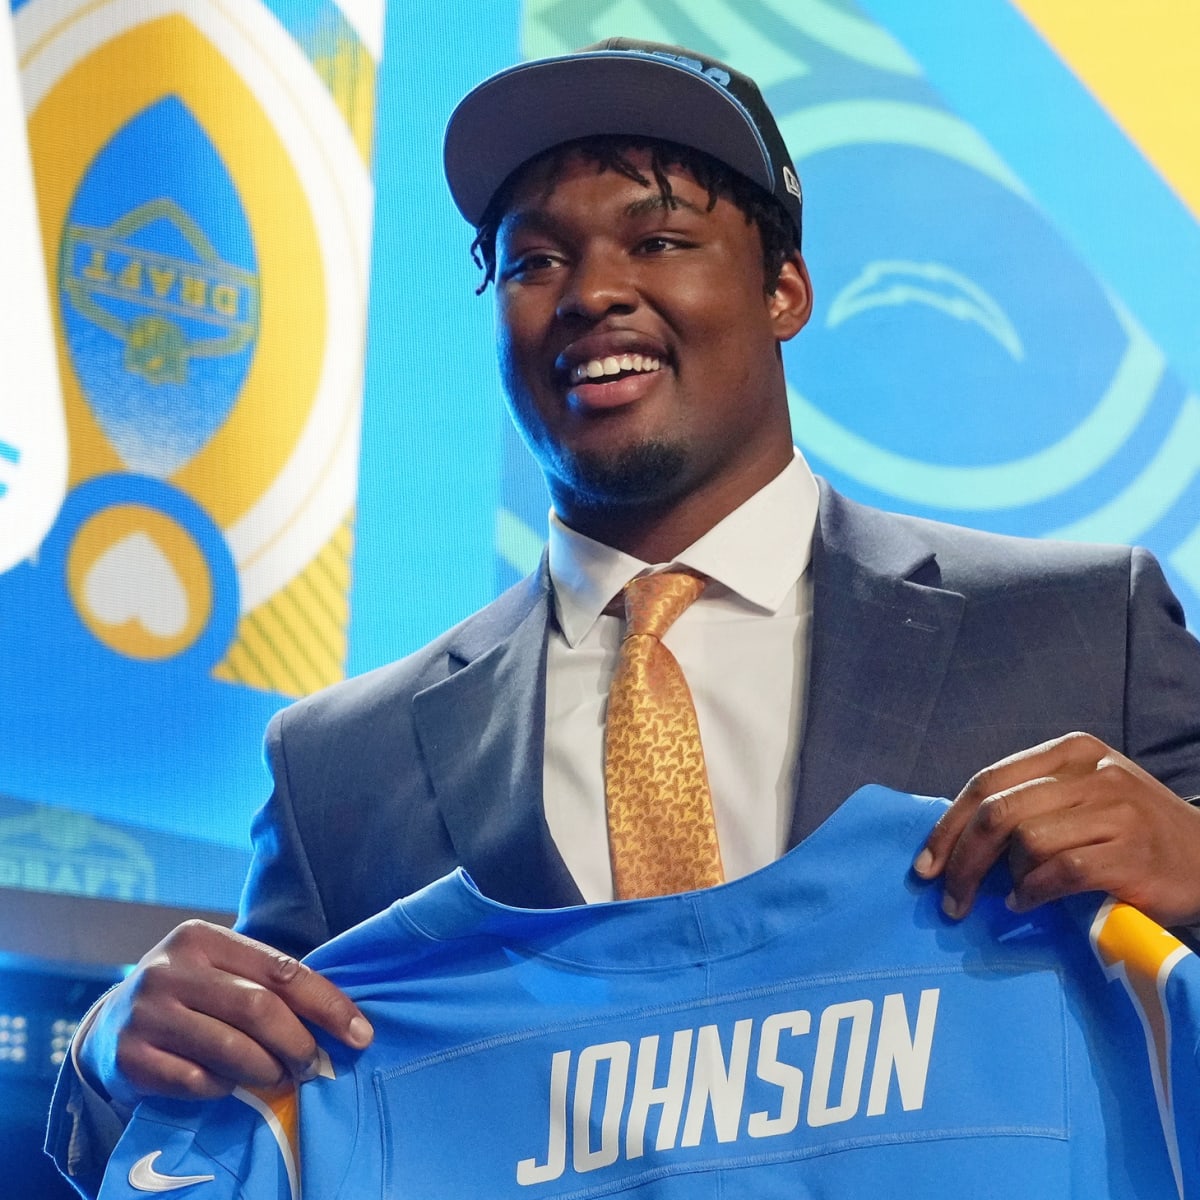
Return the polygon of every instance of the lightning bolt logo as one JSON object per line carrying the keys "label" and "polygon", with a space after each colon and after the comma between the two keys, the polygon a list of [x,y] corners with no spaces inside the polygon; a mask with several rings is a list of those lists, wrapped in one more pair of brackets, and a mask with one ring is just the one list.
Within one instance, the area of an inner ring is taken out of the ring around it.
{"label": "lightning bolt logo", "polygon": [[301,1194],[299,1145],[299,1118],[297,1089],[295,1085],[287,1084],[275,1089],[258,1089],[236,1088],[232,1094],[234,1098],[253,1108],[265,1122],[276,1142],[287,1178],[291,1200],[300,1200]]}
{"label": "lightning bolt logo", "polygon": [[1179,1196],[1184,1194],[1170,1073],[1171,1020],[1165,997],[1167,982],[1176,964],[1191,953],[1182,942],[1136,909],[1110,898],[1101,906],[1093,920],[1089,933],[1092,948],[1108,979],[1120,981],[1126,990],[1142,1024],[1160,1119]]}
{"label": "lightning bolt logo", "polygon": [[[274,1138],[287,1176],[291,1200],[300,1200],[302,1193],[299,1119],[299,1086],[292,1084],[285,1084],[275,1088],[236,1088],[231,1096],[255,1110],[264,1121]],[[336,1078],[335,1070],[328,1055],[323,1049],[318,1049],[317,1076],[330,1079]]]}

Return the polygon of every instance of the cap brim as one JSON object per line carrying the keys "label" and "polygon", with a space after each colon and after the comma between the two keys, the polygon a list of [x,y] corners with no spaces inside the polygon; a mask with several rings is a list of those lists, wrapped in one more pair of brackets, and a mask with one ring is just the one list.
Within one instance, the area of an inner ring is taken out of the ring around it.
{"label": "cap brim", "polygon": [[490,78],[466,96],[454,111],[447,126],[444,151],[445,170],[452,197],[468,222],[478,226],[489,203],[506,178],[526,161],[561,143],[596,135],[628,135],[671,141],[708,153],[772,193],[776,189],[771,162],[757,128],[743,107],[722,87],[701,74],[656,55],[601,51],[521,64]]}

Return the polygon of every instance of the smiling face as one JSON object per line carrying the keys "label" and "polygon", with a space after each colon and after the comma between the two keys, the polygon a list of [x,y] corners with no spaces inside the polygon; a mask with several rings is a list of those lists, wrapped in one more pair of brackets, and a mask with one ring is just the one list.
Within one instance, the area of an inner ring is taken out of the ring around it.
{"label": "smiling face", "polygon": [[573,152],[526,167],[500,223],[495,241],[500,369],[513,417],[542,468],[557,511],[574,528],[656,562],[670,558],[775,476],[792,458],[791,437],[779,344],[801,329],[811,306],[808,279],[798,253],[785,264],[773,293],[766,292],[760,232],[730,200],[720,196],[710,210],[709,193],[681,166],[666,170],[676,204],[668,205],[654,182],[648,150],[630,150],[625,157],[650,180],[646,185]]}

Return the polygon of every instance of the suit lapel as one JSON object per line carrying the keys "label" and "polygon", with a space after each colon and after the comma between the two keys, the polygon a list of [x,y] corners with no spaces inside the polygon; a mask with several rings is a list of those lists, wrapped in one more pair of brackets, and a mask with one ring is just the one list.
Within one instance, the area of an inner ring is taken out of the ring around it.
{"label": "suit lapel", "polygon": [[[808,836],[853,790],[870,781],[904,789],[916,762],[957,635],[965,598],[941,587],[938,566],[917,525],[850,502],[824,484],[813,553],[813,629],[805,728],[799,762],[790,845]],[[448,652],[451,675],[414,697],[414,718],[430,780],[459,859],[486,895],[517,906],[554,907],[583,902],[549,833],[542,800],[547,635],[553,617],[545,562],[537,575],[464,624]]]}
{"label": "suit lapel", "polygon": [[853,791],[869,781],[904,789],[920,750],[956,638],[964,604],[964,596],[941,588],[938,565],[917,526],[846,500],[823,484],[819,520],[813,551],[813,630],[805,729],[797,772],[797,789],[790,843],[794,845],[814,830]]}
{"label": "suit lapel", "polygon": [[451,675],[414,697],[414,717],[430,780],[459,860],[485,894],[508,904],[525,907],[553,907],[582,903],[582,898],[551,838],[544,814],[542,790],[547,635],[552,618],[548,576],[544,561],[541,570],[516,591],[465,624],[449,652]]}

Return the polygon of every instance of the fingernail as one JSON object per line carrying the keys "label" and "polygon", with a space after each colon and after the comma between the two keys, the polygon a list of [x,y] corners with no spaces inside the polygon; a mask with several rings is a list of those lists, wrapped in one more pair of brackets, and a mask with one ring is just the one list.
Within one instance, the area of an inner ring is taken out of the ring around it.
{"label": "fingernail", "polygon": [[922,850],[915,860],[913,866],[916,873],[922,876],[927,876],[932,869],[933,863],[933,856],[931,851],[927,848]]}
{"label": "fingernail", "polygon": [[1015,913],[1021,913],[1022,909],[1014,891],[1006,895],[1004,903],[1009,910]]}
{"label": "fingernail", "polygon": [[298,1082],[303,1083],[307,1082],[316,1077],[319,1072],[319,1058],[314,1058],[302,1068],[298,1076]]}
{"label": "fingernail", "polygon": [[357,1048],[364,1048],[373,1040],[374,1031],[370,1023],[363,1016],[355,1016],[348,1026],[348,1037],[351,1045]]}
{"label": "fingernail", "polygon": [[947,893],[943,895],[942,904],[942,909],[945,915],[952,919],[956,920],[959,918],[961,907],[958,901]]}

